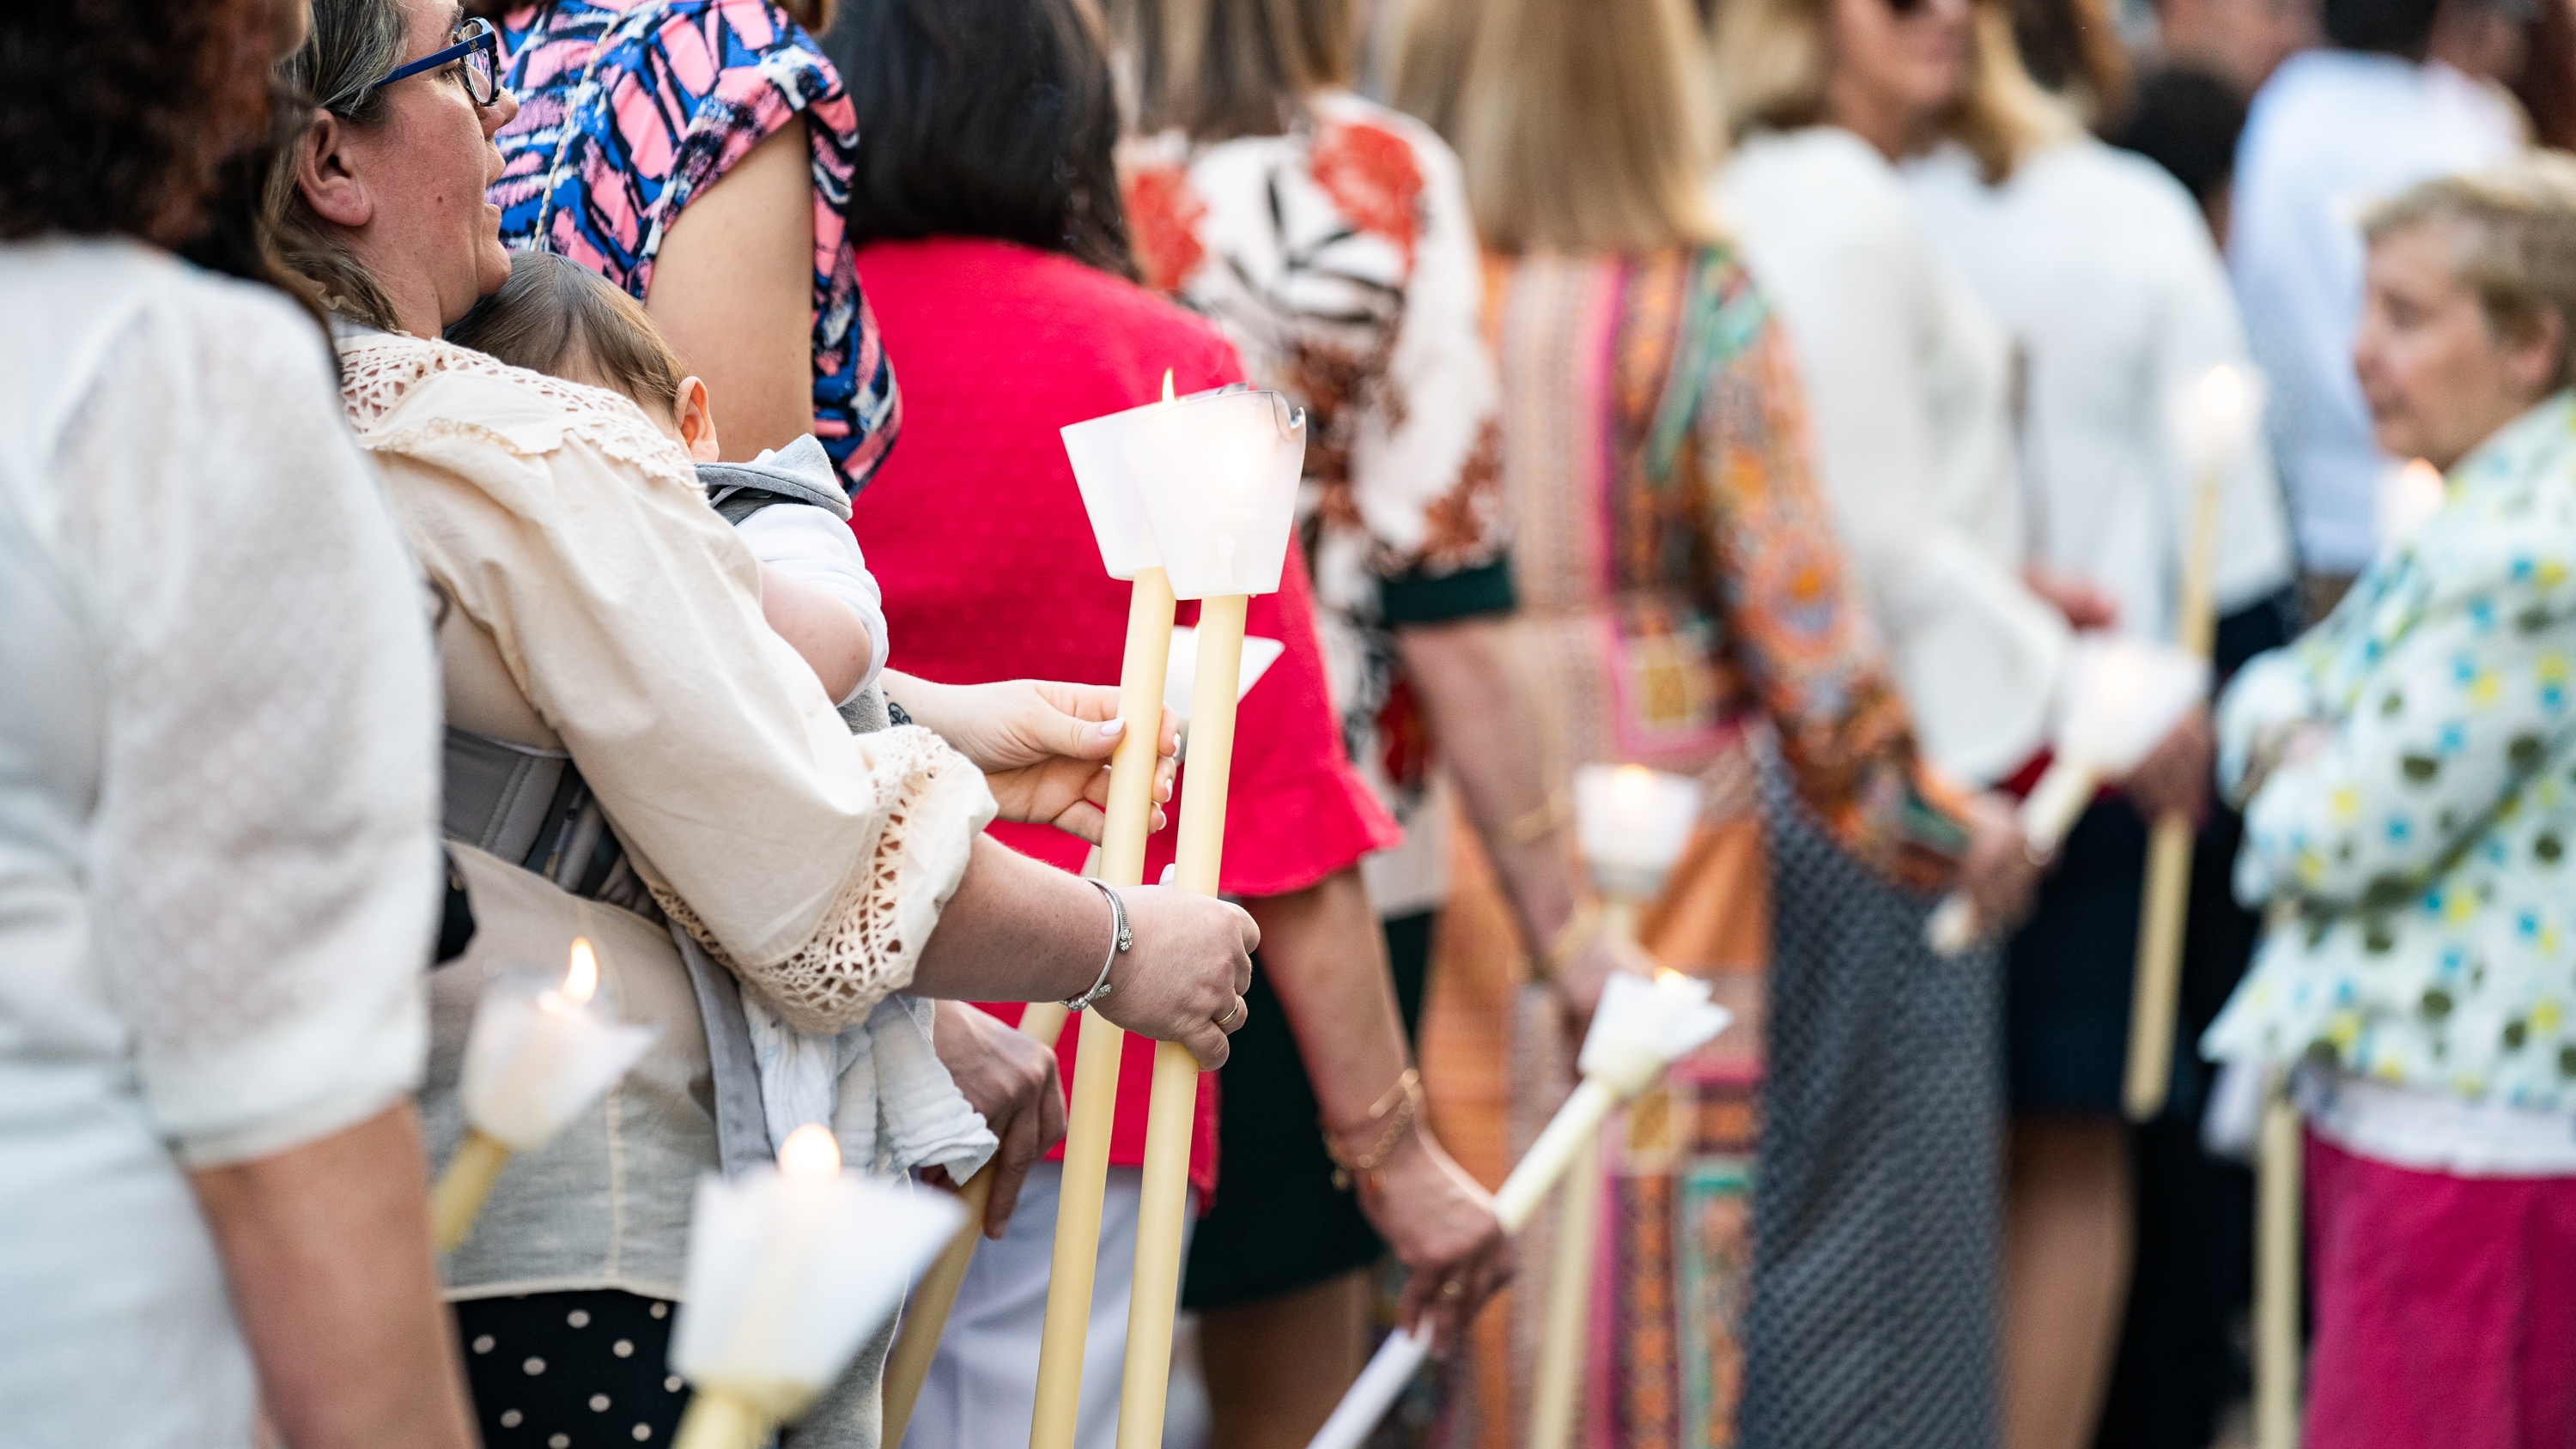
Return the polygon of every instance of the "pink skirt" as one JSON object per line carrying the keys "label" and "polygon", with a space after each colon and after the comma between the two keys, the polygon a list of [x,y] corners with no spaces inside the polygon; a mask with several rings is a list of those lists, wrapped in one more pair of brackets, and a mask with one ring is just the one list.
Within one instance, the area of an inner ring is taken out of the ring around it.
{"label": "pink skirt", "polygon": [[2306,1149],[2308,1246],[2315,1319],[2306,1413],[2305,1449],[2576,1449],[2576,1178],[2473,1178],[2401,1168],[2350,1152],[2311,1134]]}

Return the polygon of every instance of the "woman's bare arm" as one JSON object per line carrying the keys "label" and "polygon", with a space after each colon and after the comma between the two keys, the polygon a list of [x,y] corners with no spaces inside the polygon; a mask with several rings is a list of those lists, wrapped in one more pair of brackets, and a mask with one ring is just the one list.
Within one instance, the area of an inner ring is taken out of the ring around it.
{"label": "woman's bare arm", "polygon": [[[1099,890],[1080,878],[1014,852],[987,836],[978,836],[967,870],[920,956],[909,991],[918,996],[979,1001],[1067,1000],[1090,989],[1110,955],[1113,915]],[[1102,1014],[1126,1030],[1181,1043],[1211,1071],[1227,1057],[1226,1032],[1214,1023],[1231,1013],[1250,980],[1250,953],[1262,940],[1252,918],[1236,906],[1171,887],[1121,887],[1133,946],[1114,960],[1109,979],[1113,989],[1097,1003]]]}
{"label": "woman's bare arm", "polygon": [[[1371,1120],[1369,1111],[1395,1087],[1410,1064],[1378,920],[1355,866],[1300,892],[1245,901],[1262,934],[1263,962],[1316,1094],[1325,1126],[1351,1160],[1364,1161],[1385,1134],[1392,1117]],[[1486,1297],[1508,1274],[1506,1245],[1488,1194],[1451,1161],[1432,1136],[1427,1120],[1418,1119],[1377,1173],[1362,1175],[1362,1210],[1411,1273],[1399,1315],[1408,1326],[1429,1313],[1439,1342],[1454,1344]],[[1454,1280],[1460,1291],[1444,1296],[1442,1286]]]}
{"label": "woman's bare arm", "polygon": [[769,136],[681,211],[661,245],[645,300],[646,312],[692,373],[704,379],[723,417],[722,459],[747,461],[764,448],[779,448],[812,430],[814,221],[808,135],[800,117]]}
{"label": "woman's bare arm", "polygon": [[415,1109],[407,1102],[317,1141],[245,1163],[190,1171],[189,1180],[223,1262],[233,1304],[257,1366],[266,1412],[286,1442],[300,1449],[470,1449],[477,1441],[430,1247],[425,1166]]}

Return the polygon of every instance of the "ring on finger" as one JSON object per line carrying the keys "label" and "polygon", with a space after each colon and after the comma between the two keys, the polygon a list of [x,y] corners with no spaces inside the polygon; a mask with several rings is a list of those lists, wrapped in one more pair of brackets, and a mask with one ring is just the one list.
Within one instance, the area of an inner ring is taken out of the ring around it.
{"label": "ring on finger", "polygon": [[1232,1009],[1222,1017],[1212,1019],[1215,1025],[1222,1030],[1230,1028],[1246,1012],[1247,1002],[1239,995]]}

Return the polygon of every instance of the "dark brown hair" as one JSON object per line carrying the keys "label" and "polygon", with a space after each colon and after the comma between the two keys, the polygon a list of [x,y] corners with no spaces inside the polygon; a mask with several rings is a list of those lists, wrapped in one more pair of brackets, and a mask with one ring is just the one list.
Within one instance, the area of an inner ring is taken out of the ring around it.
{"label": "dark brown hair", "polygon": [[1195,140],[1211,143],[1246,136],[1282,134],[1305,117],[1307,97],[1319,89],[1349,84],[1356,67],[1356,19],[1352,0],[1112,0],[1112,28],[1135,65],[1139,128],[1149,132],[1178,127]]}
{"label": "dark brown hair", "polygon": [[851,244],[944,236],[990,237],[1064,254],[1119,276],[1136,279],[1113,157],[1120,124],[1115,88],[1099,23],[1084,0],[841,0],[839,20],[824,45],[848,88],[860,141],[846,213]]}
{"label": "dark brown hair", "polygon": [[2014,43],[2031,78],[2044,89],[2067,100],[2087,123],[2101,130],[2124,121],[2136,96],[2133,71],[2106,0],[2012,0],[2010,7]]}
{"label": "dark brown hair", "polygon": [[483,298],[445,334],[448,341],[480,351],[504,363],[559,377],[582,371],[578,380],[605,384],[646,408],[671,409],[685,375],[681,364],[637,301],[601,276],[557,254],[519,250],[512,254],[510,278],[501,289]]}
{"label": "dark brown hair", "polygon": [[271,120],[268,65],[284,44],[290,0],[20,0],[0,7],[0,182],[0,240],[54,233],[90,236],[123,235],[177,248],[200,233],[227,161],[261,141]]}

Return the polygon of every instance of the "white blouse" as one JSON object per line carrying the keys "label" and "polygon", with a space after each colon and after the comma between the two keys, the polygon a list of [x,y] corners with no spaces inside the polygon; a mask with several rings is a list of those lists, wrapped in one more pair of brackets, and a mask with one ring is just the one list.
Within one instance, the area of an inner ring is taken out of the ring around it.
{"label": "white blouse", "polygon": [[[1906,177],[1935,246],[1966,278],[2023,350],[2029,391],[2020,434],[2024,493],[2036,555],[2051,566],[2087,578],[2118,601],[2120,632],[2168,640],[2199,487],[2175,440],[2169,399],[2218,364],[2249,365],[2243,329],[2214,243],[2190,195],[2151,162],[2087,139],[2047,149],[2025,161],[2001,187],[1986,186],[1969,155],[1955,146],[1906,166]],[[2245,607],[2288,583],[2292,567],[2287,523],[2266,450],[2257,441],[2222,479],[2214,590],[2221,614]]]}
{"label": "white blouse", "polygon": [[1936,765],[1971,783],[1988,784],[2014,771],[2043,746],[2069,633],[2062,617],[2021,583],[2027,545],[2009,445],[2009,345],[1964,285],[1936,257],[1896,169],[1859,138],[1836,127],[1815,127],[1747,140],[1720,179],[1720,198],[1753,272],[1774,301],[1794,349],[1816,435],[1818,471],[1835,506],[1839,530],[1887,642],[1919,737]]}
{"label": "white blouse", "polygon": [[439,874],[435,831],[438,709],[425,594],[341,415],[323,334],[283,299],[120,242],[0,244],[0,591],[0,1162],[0,1403],[11,1445],[207,1449],[249,1442],[255,1388],[212,1245],[181,1170],[270,1156],[366,1120],[414,1088],[427,1049],[423,989]]}

